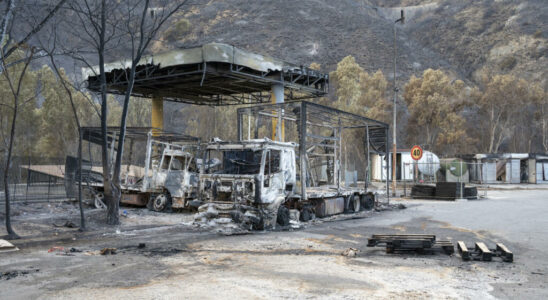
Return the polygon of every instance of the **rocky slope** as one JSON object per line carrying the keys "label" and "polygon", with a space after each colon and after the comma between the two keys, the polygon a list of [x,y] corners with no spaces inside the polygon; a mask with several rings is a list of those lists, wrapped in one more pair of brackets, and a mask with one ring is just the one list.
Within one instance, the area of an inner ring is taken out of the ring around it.
{"label": "rocky slope", "polygon": [[333,70],[337,62],[347,55],[353,55],[365,69],[372,72],[381,69],[391,79],[393,60],[393,21],[397,19],[401,8],[406,10],[406,23],[402,26],[398,25],[398,76],[401,82],[413,74],[420,74],[425,68],[443,68],[459,78],[471,81],[478,70],[485,68],[497,73],[512,73],[528,79],[546,82],[548,48],[546,40],[548,36],[548,7],[544,0],[513,1],[509,0],[465,0],[461,1],[439,0],[334,0],[280,0],[274,1],[212,0],[191,8],[178,16],[173,21],[183,18],[190,20],[190,31],[170,41],[160,39],[155,45],[154,51],[161,51],[178,47],[190,47],[209,42],[222,42],[305,65],[315,62],[320,63],[325,71]]}
{"label": "rocky slope", "polygon": [[[223,42],[260,53],[264,53],[299,64],[308,65],[313,62],[319,63],[325,71],[333,70],[337,62],[348,55],[353,55],[365,69],[372,72],[381,69],[391,76],[393,61],[393,23],[382,16],[377,7],[363,1],[349,0],[330,1],[326,0],[303,0],[297,1],[289,0],[267,1],[222,0],[195,7],[178,18],[188,18],[191,24],[190,32],[183,35],[174,42],[163,41],[156,44],[155,51],[165,50],[176,47],[190,47],[209,42]],[[454,68],[440,55],[418,44],[402,32],[398,38],[399,55],[398,74],[406,78],[411,74],[418,73],[427,68],[444,68],[450,70]]]}
{"label": "rocky slope", "polygon": [[[548,6],[546,1],[538,0],[516,1],[507,0],[453,1],[444,0],[434,1],[387,1],[373,0],[377,5],[390,5],[394,8],[379,8],[383,15],[393,18],[394,13],[401,7],[410,12],[409,17],[405,30],[407,36],[424,47],[430,49],[443,57],[466,78],[473,79],[479,70],[485,68],[494,73],[509,73],[531,80],[546,83],[548,68]],[[414,6],[404,6],[410,4]]]}

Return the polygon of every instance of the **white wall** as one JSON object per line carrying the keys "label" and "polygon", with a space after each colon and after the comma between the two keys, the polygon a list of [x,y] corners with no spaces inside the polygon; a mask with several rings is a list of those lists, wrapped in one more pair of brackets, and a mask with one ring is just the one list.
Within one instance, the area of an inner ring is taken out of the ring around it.
{"label": "white wall", "polygon": [[[372,154],[371,158],[372,176],[372,180],[382,181],[386,180],[386,162],[384,159],[384,155]],[[410,152],[398,152],[398,154],[401,154],[401,164],[400,166],[402,174],[402,179],[407,180],[413,180],[413,166],[412,164],[414,160],[411,157]],[[392,163],[392,154],[390,153],[388,166],[389,170],[389,180],[392,180]],[[405,166],[404,164],[410,164]]]}

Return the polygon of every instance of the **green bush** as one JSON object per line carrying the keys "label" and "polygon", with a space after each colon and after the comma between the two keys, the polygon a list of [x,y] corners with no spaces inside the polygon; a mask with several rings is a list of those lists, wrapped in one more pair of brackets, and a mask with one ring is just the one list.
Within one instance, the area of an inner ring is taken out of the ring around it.
{"label": "green bush", "polygon": [[511,56],[507,56],[501,61],[499,65],[502,70],[509,70],[513,68],[516,64],[517,63],[517,59],[515,57]]}
{"label": "green bush", "polygon": [[190,30],[191,25],[189,20],[183,18],[176,21],[165,31],[163,35],[166,40],[169,41],[174,41],[179,39],[182,35]]}

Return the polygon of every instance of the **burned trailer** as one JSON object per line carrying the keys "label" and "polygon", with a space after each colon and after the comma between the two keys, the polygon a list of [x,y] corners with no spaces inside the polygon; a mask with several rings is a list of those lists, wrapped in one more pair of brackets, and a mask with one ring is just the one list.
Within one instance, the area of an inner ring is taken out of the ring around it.
{"label": "burned trailer", "polygon": [[[199,150],[200,143],[198,138],[180,134],[172,133],[148,127],[127,127],[126,132],[126,146],[130,149],[124,149],[124,163],[121,168],[121,203],[136,206],[146,206],[153,211],[163,211],[172,208],[179,209],[188,208],[191,201],[197,198],[198,168],[196,161],[196,155]],[[104,189],[102,177],[103,170],[99,158],[96,167],[92,164],[94,155],[100,157],[98,149],[92,149],[91,145],[101,145],[103,141],[100,127],[82,127],[82,139],[88,142],[87,159],[83,161],[81,170],[74,167],[78,165],[67,161],[65,176],[76,183],[80,172],[82,176],[82,184],[86,190],[90,192],[95,206],[99,208],[106,208],[103,193]],[[116,148],[119,137],[119,128],[110,126],[107,130],[107,144],[109,145],[110,169],[111,175],[113,172],[114,158],[118,149]],[[82,152],[86,152],[84,148]]]}
{"label": "burned trailer", "polygon": [[[291,193],[287,197],[283,205],[290,209],[296,209],[300,211],[301,220],[306,220],[313,215],[321,217],[347,212],[355,212],[373,207],[374,201],[368,185],[371,177],[370,158],[371,153],[386,153],[388,142],[388,125],[382,122],[322,105],[305,101],[252,106],[238,109],[238,136],[240,141],[244,141],[244,134],[247,134],[247,139],[254,139],[262,135],[271,135],[276,141],[293,140],[298,141],[295,158],[296,182]],[[359,139],[358,143],[347,143]],[[386,195],[390,194],[386,185]]]}

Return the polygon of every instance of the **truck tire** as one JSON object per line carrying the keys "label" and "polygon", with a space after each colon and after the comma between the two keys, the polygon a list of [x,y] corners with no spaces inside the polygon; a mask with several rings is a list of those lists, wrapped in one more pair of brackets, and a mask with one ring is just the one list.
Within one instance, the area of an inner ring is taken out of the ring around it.
{"label": "truck tire", "polygon": [[158,194],[151,200],[153,201],[151,206],[153,211],[155,211],[160,212],[169,210],[171,207],[171,198],[168,192],[164,193]]}
{"label": "truck tire", "polygon": [[287,226],[289,225],[290,217],[289,209],[285,206],[284,205],[280,205],[279,209],[278,207],[277,220],[277,224],[281,226]]}
{"label": "truck tire", "polygon": [[360,197],[361,199],[361,205],[363,210],[370,210],[374,208],[375,204],[374,196],[372,193],[368,193],[366,194],[365,194]]}
{"label": "truck tire", "polygon": [[301,210],[300,215],[300,221],[302,222],[306,222],[312,219],[311,212],[310,208],[306,207],[305,207]]}
{"label": "truck tire", "polygon": [[353,195],[355,196],[350,196],[350,210],[355,213],[360,211],[361,205],[361,201],[359,195]]}
{"label": "truck tire", "polygon": [[[346,214],[350,214],[355,212],[354,207],[355,207],[354,202],[354,195],[349,195],[344,198],[345,202],[344,213]],[[358,208],[359,210],[359,207]]]}
{"label": "truck tire", "polygon": [[104,201],[104,193],[101,191],[99,191],[95,190],[93,194],[94,198],[94,204],[95,208],[99,209],[103,209],[103,210],[107,209],[107,207]]}

